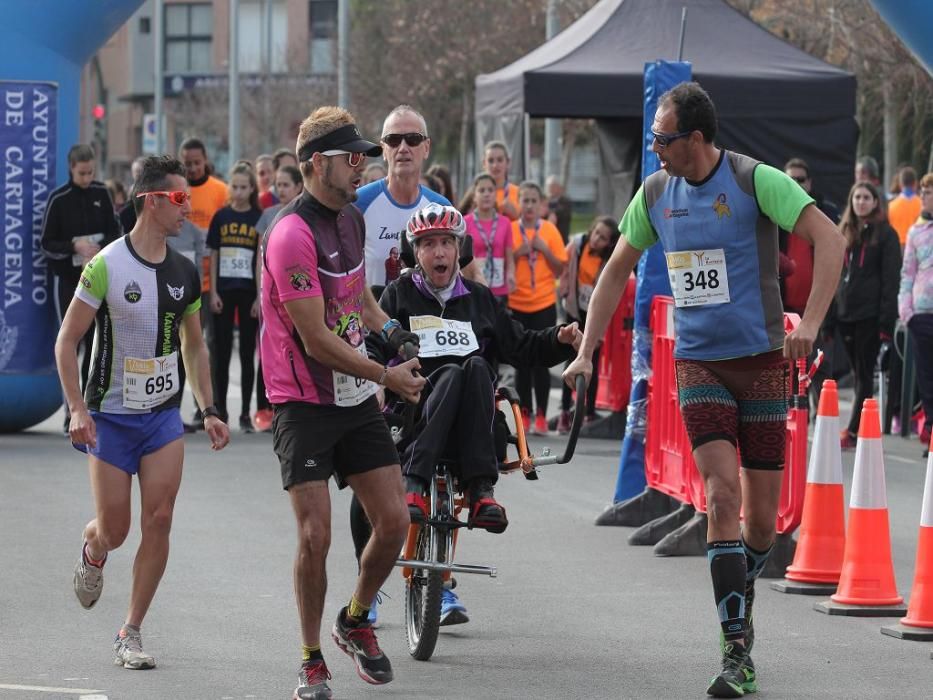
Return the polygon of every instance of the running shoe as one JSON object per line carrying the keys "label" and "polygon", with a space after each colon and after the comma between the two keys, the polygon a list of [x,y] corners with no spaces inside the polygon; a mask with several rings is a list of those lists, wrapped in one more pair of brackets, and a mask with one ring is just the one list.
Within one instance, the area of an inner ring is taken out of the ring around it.
{"label": "running shoe", "polygon": [[257,431],[262,432],[270,432],[272,428],[273,413],[272,409],[258,409],[254,416],[253,422]]}
{"label": "running shoe", "polygon": [[442,590],[441,612],[439,626],[448,626],[467,623],[469,620],[465,606],[461,603],[458,597],[452,590],[446,588]]}
{"label": "running shoe", "polygon": [[707,689],[707,694],[713,697],[722,698],[738,698],[743,696],[747,693],[753,693],[758,690],[754,665],[750,663],[744,648],[740,645],[733,643],[727,643],[723,649],[722,666],[721,672],[712,679]]}
{"label": "running shoe", "polygon": [[299,683],[293,695],[293,700],[326,700],[332,698],[332,692],[326,682],[332,678],[328,670],[326,664],[322,659],[316,661],[307,661],[303,663],[299,672]]}
{"label": "running shoe", "polygon": [[239,419],[239,425],[241,432],[246,433],[254,433],[254,427],[251,419],[249,415],[241,415]]}
{"label": "running shoe", "polygon": [[545,413],[539,411],[536,415],[534,429],[534,433],[538,435],[546,436],[549,432]]}
{"label": "running shoe", "polygon": [[133,670],[154,669],[156,665],[154,658],[142,650],[141,633],[129,631],[122,627],[113,644],[115,655],[114,665]]}
{"label": "running shoe", "polygon": [[522,408],[521,411],[522,420],[524,431],[526,434],[530,432],[531,428],[531,418],[529,409],[525,408]]}
{"label": "running shoe", "polygon": [[558,434],[563,435],[570,433],[571,423],[571,417],[569,411],[561,411],[558,418],[557,429]]}
{"label": "running shoe", "polygon": [[391,663],[380,648],[372,627],[368,622],[362,622],[357,626],[350,626],[345,621],[346,607],[339,612],[333,627],[332,636],[338,647],[354,660],[358,675],[365,681],[372,684],[385,684],[394,679]]}
{"label": "running shoe", "polygon": [[82,550],[74,570],[73,584],[75,593],[81,605],[86,609],[92,608],[101,596],[103,584],[102,567],[98,567],[87,561],[85,553],[86,543],[82,543]]}

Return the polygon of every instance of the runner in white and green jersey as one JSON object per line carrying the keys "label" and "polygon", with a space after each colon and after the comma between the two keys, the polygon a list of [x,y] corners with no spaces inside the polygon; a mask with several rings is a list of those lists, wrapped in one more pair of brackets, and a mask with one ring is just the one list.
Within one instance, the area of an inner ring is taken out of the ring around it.
{"label": "runner in white and green jersey", "polygon": [[[138,474],[142,501],[142,542],[137,553],[128,613],[114,643],[115,663],[131,669],[153,668],[156,661],[142,649],[140,628],[167,563],[172,511],[181,478],[184,452],[183,427],[179,411],[181,379],[187,369],[199,405],[204,406],[205,428],[216,451],[229,442],[229,431],[214,409],[207,352],[200,327],[200,280],[195,264],[166,245],[167,237],[177,237],[190,211],[190,198],[182,164],[172,157],[147,157],[136,190],[137,223],[130,233],[105,247],[88,263],[63,321],[56,345],[56,359],[70,415],[69,433],[74,446],[88,455],[97,516],[85,526],[82,552],[75,567],[74,590],[83,608],[93,607],[102,592],[102,571],[108,552],[121,546],[129,531],[132,476]],[[95,321],[94,359],[84,398],[78,384],[77,344]]]}

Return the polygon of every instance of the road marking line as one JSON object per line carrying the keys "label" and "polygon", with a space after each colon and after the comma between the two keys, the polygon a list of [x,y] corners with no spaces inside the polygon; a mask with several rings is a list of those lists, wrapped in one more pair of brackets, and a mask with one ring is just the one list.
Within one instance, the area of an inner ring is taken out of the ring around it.
{"label": "road marking line", "polygon": [[907,458],[897,455],[887,455],[886,458],[891,460],[909,464],[914,464],[920,461],[919,459],[911,459]]}
{"label": "road marking line", "polygon": [[52,693],[81,695],[90,694],[96,694],[102,691],[93,689],[53,687],[11,684],[0,684],[0,690],[15,690]]}

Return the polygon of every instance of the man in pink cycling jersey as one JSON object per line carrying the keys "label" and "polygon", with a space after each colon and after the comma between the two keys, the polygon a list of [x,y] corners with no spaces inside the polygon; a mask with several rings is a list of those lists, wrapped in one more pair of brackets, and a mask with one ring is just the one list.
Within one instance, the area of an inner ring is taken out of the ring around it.
{"label": "man in pink cycling jersey", "polygon": [[340,648],[353,658],[359,675],[369,683],[380,684],[393,680],[392,666],[381,650],[367,618],[370,603],[392,569],[409,525],[398,456],[375,397],[379,384],[416,403],[425,380],[412,372],[420,367],[417,358],[389,368],[367,358],[361,328],[380,331],[395,352],[404,343],[418,340],[380,310],[366,284],[364,257],[365,230],[362,215],[351,203],[356,200],[366,156],[379,156],[381,147],[362,138],[350,113],[338,107],[319,107],[302,123],[296,147],[305,190],[279,213],[263,247],[261,353],[267,393],[273,408],[273,447],[280,461],[283,485],[289,494],[298,526],[299,540],[294,572],[295,588],[303,639],[303,661],[294,698],[301,700],[330,698],[329,673],[321,652],[320,629],[326,586],[325,563],[330,541],[330,503],[328,480],[333,474],[339,487],[351,486],[373,524],[373,536],[362,555],[355,591],[333,625],[333,637]]}

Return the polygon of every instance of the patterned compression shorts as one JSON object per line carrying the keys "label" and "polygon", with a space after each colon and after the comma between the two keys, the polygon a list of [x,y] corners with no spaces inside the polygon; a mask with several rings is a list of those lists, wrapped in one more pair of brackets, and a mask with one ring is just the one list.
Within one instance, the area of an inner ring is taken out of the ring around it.
{"label": "patterned compression shorts", "polygon": [[715,440],[726,440],[739,448],[743,468],[781,470],[785,462],[786,428],[790,375],[788,361],[783,358],[780,349],[754,356],[720,361],[674,360],[680,408],[693,449]]}

